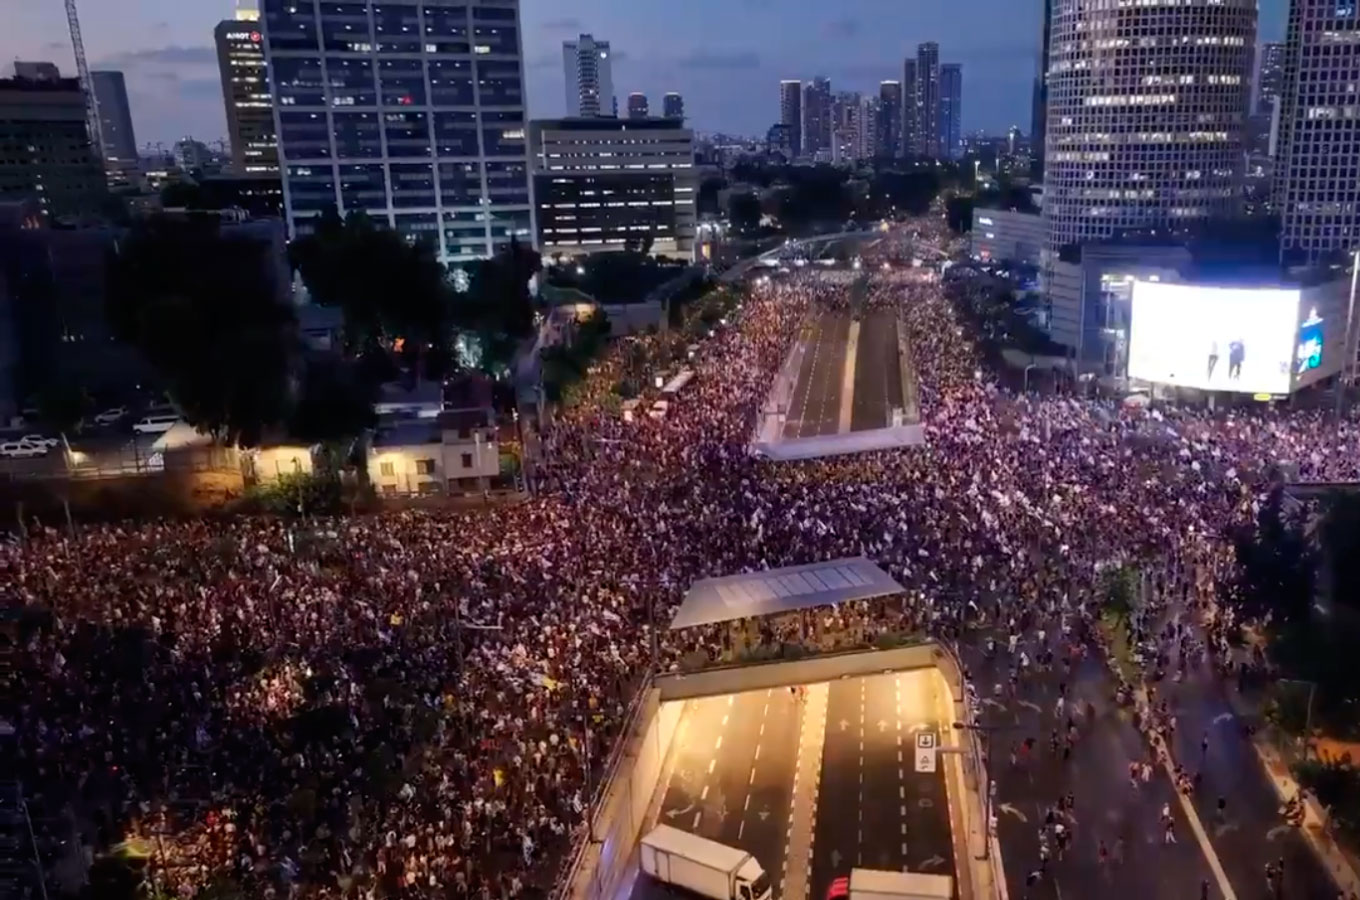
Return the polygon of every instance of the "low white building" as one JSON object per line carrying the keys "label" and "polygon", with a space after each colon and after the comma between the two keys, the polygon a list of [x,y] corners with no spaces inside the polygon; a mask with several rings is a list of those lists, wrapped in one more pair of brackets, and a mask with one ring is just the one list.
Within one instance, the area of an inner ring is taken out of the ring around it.
{"label": "low white building", "polygon": [[496,486],[501,472],[497,427],[488,386],[474,382],[461,391],[457,385],[448,391],[448,407],[433,418],[411,417],[382,424],[372,436],[367,455],[367,466],[370,482],[381,496],[481,493]]}
{"label": "low white building", "polygon": [[1037,266],[1040,262],[1040,254],[1046,234],[1042,215],[1038,212],[981,208],[974,208],[970,235],[972,256],[986,262],[1013,263]]}

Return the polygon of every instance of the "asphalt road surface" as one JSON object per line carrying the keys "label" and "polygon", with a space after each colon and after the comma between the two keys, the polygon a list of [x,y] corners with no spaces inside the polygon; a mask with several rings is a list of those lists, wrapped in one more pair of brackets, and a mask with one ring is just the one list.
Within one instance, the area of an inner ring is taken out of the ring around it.
{"label": "asphalt road surface", "polygon": [[953,874],[954,868],[948,806],[942,766],[929,775],[914,771],[913,749],[916,732],[939,729],[931,672],[906,672],[830,682],[822,771],[819,789],[808,900],[823,900],[831,881],[857,867]]}
{"label": "asphalt road surface", "polygon": [[896,315],[890,312],[876,311],[868,314],[862,321],[855,365],[855,385],[852,404],[851,431],[861,431],[891,426],[891,409],[903,407],[902,386],[898,356]]}
{"label": "asphalt road surface", "polygon": [[849,315],[844,313],[824,313],[815,322],[812,336],[806,347],[791,400],[783,437],[789,439],[835,434],[838,430],[842,387],[850,321]]}
{"label": "asphalt road surface", "polygon": [[[660,822],[751,852],[770,876],[778,894],[787,846],[789,813],[802,707],[787,689],[780,688],[690,701],[676,730],[675,765],[661,805]],[[672,892],[643,875],[637,879],[632,896],[638,900],[673,899]]]}
{"label": "asphalt road surface", "polygon": [[[1123,711],[1115,707],[1104,666],[1090,659],[1078,666],[1068,687],[1069,702],[1092,702],[1096,711],[1095,723],[1086,725],[1068,761],[1050,749],[1052,729],[1065,727],[1066,711],[1060,723],[1055,708],[1060,673],[1033,674],[1021,680],[1019,697],[996,699],[992,685],[1006,678],[1007,657],[1001,637],[997,662],[988,664],[979,653],[964,651],[984,708],[980,718],[989,731],[991,774],[996,779],[995,814],[1011,900],[1084,897],[1197,900],[1202,880],[1209,880],[1211,898],[1222,897],[1203,853],[1164,773],[1157,769],[1150,783],[1135,789],[1128,780],[1128,762],[1148,758],[1145,743]],[[1052,858],[1038,884],[1027,886],[1027,877],[1039,867],[1039,830],[1047,810],[1065,793],[1072,792],[1076,808],[1067,824],[1074,836],[1062,859]],[[1036,738],[1035,754],[1011,767],[1009,754],[1026,737]],[[1175,820],[1175,843],[1165,844],[1159,814],[1167,803]],[[1112,857],[1108,863],[1100,864],[1098,846],[1103,839]]]}

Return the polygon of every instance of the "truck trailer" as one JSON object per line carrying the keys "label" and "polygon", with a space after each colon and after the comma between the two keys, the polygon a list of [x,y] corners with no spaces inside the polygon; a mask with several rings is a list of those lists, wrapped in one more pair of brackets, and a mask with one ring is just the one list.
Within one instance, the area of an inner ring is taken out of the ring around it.
{"label": "truck trailer", "polygon": [[827,892],[827,900],[953,900],[953,879],[949,876],[921,873],[854,868],[848,877],[834,879]]}
{"label": "truck trailer", "polygon": [[642,871],[664,884],[680,887],[712,900],[771,900],[770,881],[760,864],[750,853],[665,825],[659,825],[641,840],[640,854]]}

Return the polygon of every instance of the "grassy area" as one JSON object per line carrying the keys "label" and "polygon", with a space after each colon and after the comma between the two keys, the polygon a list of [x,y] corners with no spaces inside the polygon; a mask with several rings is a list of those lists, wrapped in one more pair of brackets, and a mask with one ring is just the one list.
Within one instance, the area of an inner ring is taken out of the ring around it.
{"label": "grassy area", "polygon": [[1128,621],[1124,616],[1108,609],[1101,615],[1100,626],[1105,636],[1112,656],[1122,676],[1130,682],[1137,679],[1137,670],[1133,660],[1133,649],[1129,641]]}

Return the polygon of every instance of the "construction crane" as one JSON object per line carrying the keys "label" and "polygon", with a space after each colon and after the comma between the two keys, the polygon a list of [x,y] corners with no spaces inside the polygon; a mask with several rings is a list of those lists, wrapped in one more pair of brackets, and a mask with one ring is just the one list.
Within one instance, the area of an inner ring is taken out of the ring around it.
{"label": "construction crane", "polygon": [[85,96],[87,127],[92,147],[101,160],[106,159],[102,130],[94,87],[86,59],[76,4],[75,0],[64,0],[79,80]]}

